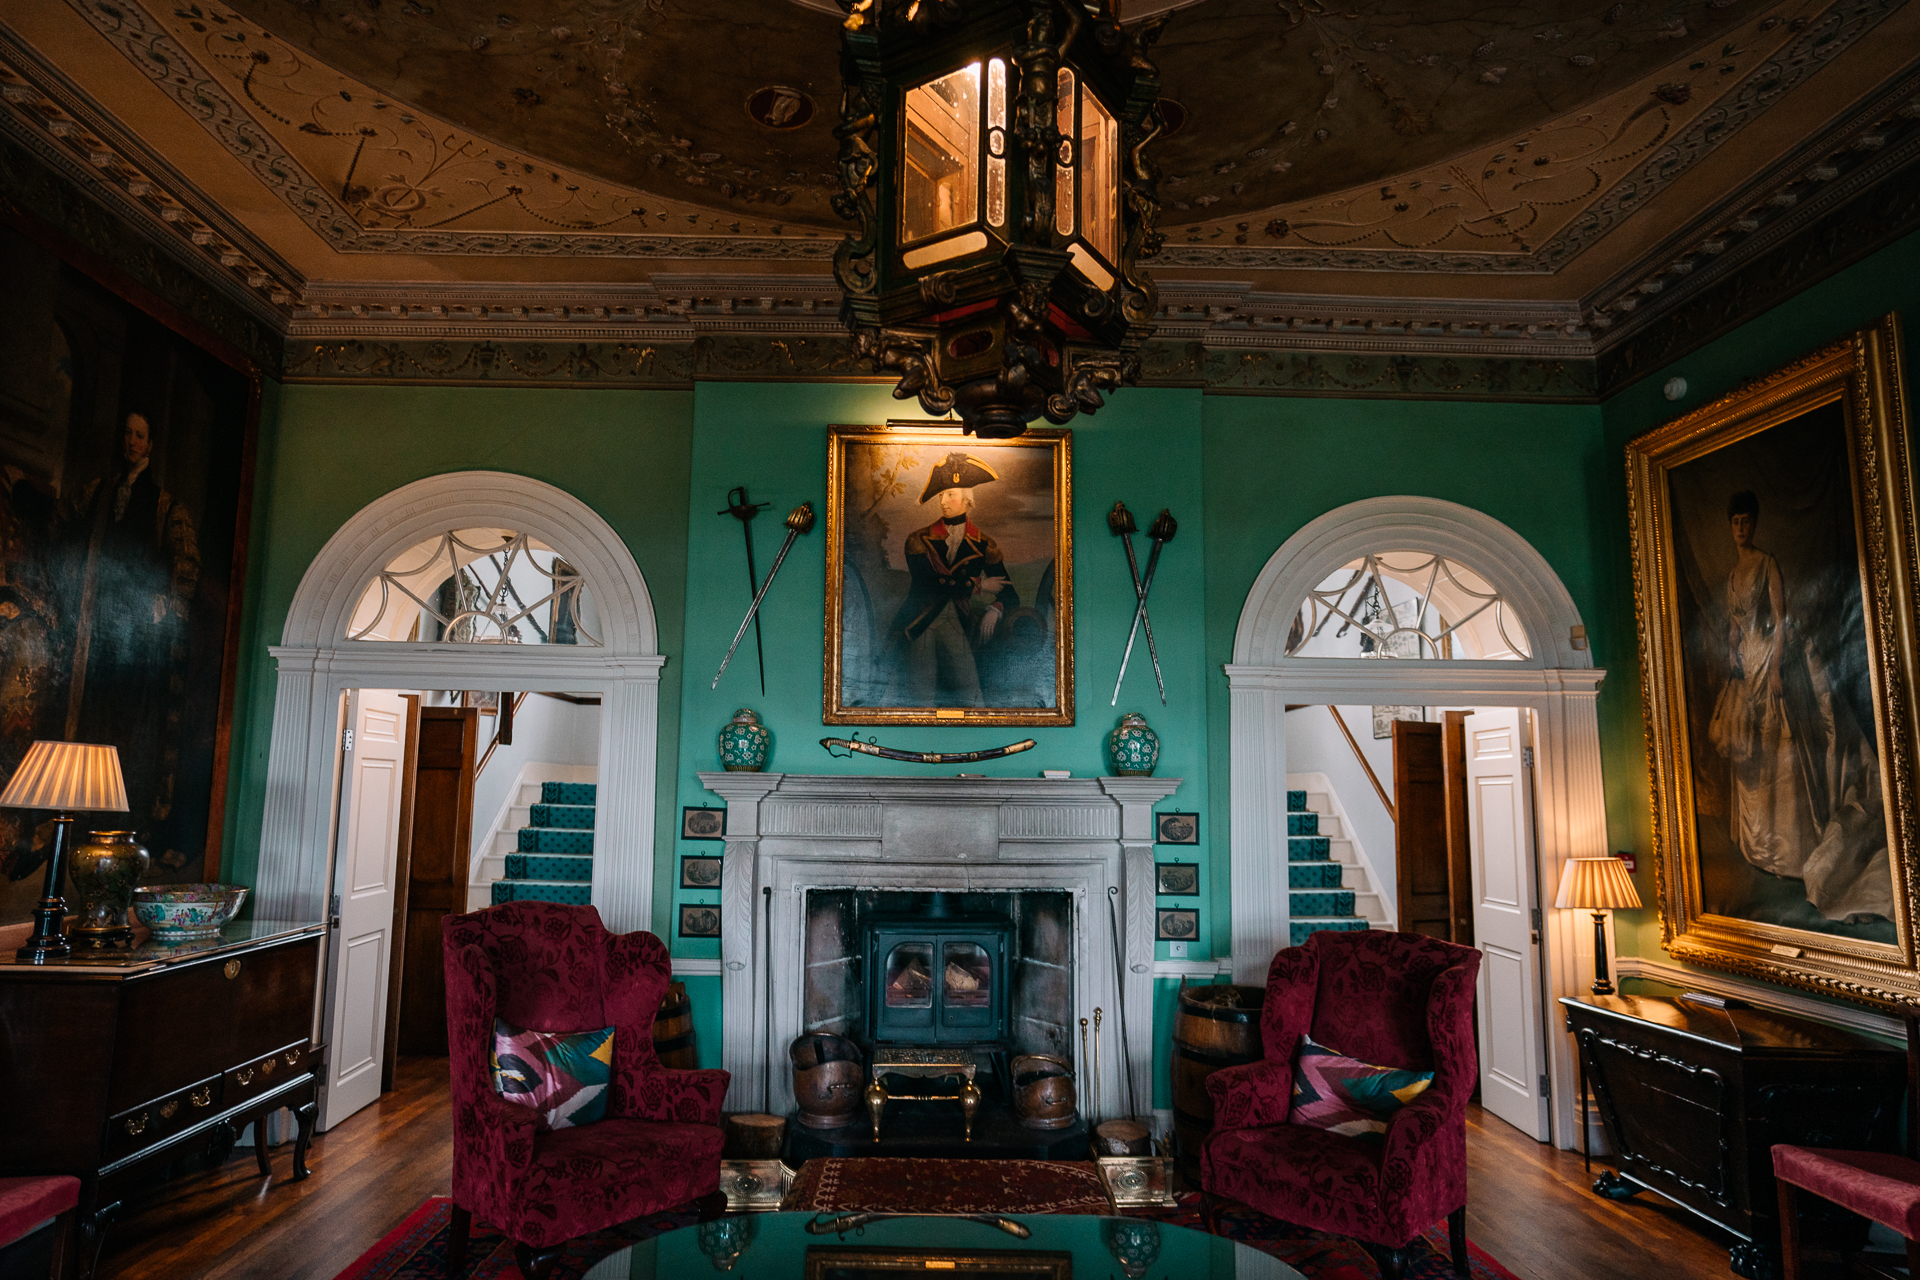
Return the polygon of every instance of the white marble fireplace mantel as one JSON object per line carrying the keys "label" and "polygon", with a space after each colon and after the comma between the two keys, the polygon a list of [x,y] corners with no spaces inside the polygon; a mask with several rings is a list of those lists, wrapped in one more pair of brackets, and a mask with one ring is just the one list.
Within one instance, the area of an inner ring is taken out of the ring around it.
{"label": "white marble fireplace mantel", "polygon": [[[1100,1097],[1082,1091],[1082,1112],[1106,1119],[1127,1113],[1120,1052],[1119,979],[1124,976],[1124,1020],[1135,1097],[1142,1114],[1152,1110],[1152,990],[1154,953],[1153,805],[1176,790],[1182,779],[1162,777],[1045,779],[811,775],[702,771],[701,783],[728,803],[722,893],[723,1064],[732,1074],[727,1109],[787,1114],[793,1108],[787,1047],[803,1030],[805,896],[812,888],[1005,891],[1063,889],[1073,898],[1074,1020],[1105,1008]],[[1115,973],[1108,889],[1116,888],[1124,974]]]}

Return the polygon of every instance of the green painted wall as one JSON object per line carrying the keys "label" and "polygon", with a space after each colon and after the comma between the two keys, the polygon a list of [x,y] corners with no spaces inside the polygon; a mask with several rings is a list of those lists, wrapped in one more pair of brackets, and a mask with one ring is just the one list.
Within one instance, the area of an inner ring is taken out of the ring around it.
{"label": "green painted wall", "polygon": [[[686,513],[693,399],[687,392],[270,385],[262,414],[241,659],[237,684],[223,878],[252,884],[258,853],[277,674],[266,647],[279,641],[293,594],[313,558],[343,523],[369,503],[401,485],[432,475],[463,470],[496,470],[522,473],[566,489],[599,512],[625,541],[648,582],[667,665],[662,673],[660,795],[673,794],[684,611]],[[674,834],[663,805],[657,844],[667,848]]]}
{"label": "green painted wall", "polygon": [[[1028,753],[967,768],[994,776],[1035,777],[1042,768],[1068,769],[1080,777],[1104,774],[1103,741],[1124,710],[1141,709],[1163,738],[1160,774],[1184,779],[1161,809],[1199,809],[1208,793],[1202,618],[1205,522],[1199,465],[1202,397],[1196,390],[1124,390],[1095,418],[1076,421],[1073,441],[1076,724],[1054,729],[975,727],[874,728],[824,725],[821,720],[828,426],[921,416],[882,386],[702,383],[696,387],[690,497],[686,505],[689,658],[680,728],[679,805],[717,805],[695,773],[719,768],[715,735],[737,707],[752,707],[774,735],[772,771],[836,774],[957,772],[828,756],[817,739],[859,733],[905,749],[950,751],[992,747],[1032,735],[1039,745]],[[1124,500],[1143,528],[1163,506],[1179,520],[1179,532],[1163,553],[1152,601],[1156,637],[1168,685],[1168,706],[1159,707],[1144,644],[1137,645],[1119,708],[1109,706],[1134,599],[1122,548],[1104,523],[1114,500]],[[763,576],[786,533],[779,522],[791,508],[809,499],[823,518],[813,533],[797,542],[763,606],[768,693],[759,692],[750,635],[716,691],[708,687],[749,601],[739,522],[718,514],[736,484],[773,506],[754,522],[757,563]],[[677,955],[717,956],[718,941],[674,939]],[[715,902],[717,893],[674,890],[674,902]],[[1224,864],[1225,847],[1203,824],[1203,847]],[[717,844],[680,841],[675,853],[712,853]]]}
{"label": "green painted wall", "polygon": [[[1632,437],[1706,403],[1894,310],[1900,312],[1906,327],[1906,366],[1912,379],[1916,324],[1920,324],[1920,234],[1901,240],[1694,353],[1621,390],[1601,407],[1604,430],[1604,468],[1613,495],[1596,530],[1607,552],[1598,589],[1605,610],[1618,621],[1625,637],[1610,664],[1614,672],[1609,683],[1633,694],[1603,704],[1601,730],[1609,755],[1609,794],[1616,848],[1641,852],[1636,882],[1645,910],[1615,913],[1619,953],[1663,958],[1654,898],[1650,807],[1637,646],[1633,631],[1633,586],[1623,448]],[[1662,392],[1666,381],[1684,376],[1689,388],[1679,401],[1668,401]],[[1613,775],[1631,776],[1633,785],[1616,796]]]}

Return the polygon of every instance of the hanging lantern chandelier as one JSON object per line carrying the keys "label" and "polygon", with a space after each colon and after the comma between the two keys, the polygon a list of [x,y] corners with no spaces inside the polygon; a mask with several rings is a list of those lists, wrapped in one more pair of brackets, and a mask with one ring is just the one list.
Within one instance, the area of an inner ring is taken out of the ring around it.
{"label": "hanging lantern chandelier", "polygon": [[1122,29],[1110,0],[843,0],[844,20],[837,213],[858,225],[835,254],[835,273],[845,298],[842,314],[862,358],[900,377],[895,397],[915,396],[930,415],[959,414],[964,430],[988,439],[1016,436],[1041,415],[1056,425],[1102,406],[1104,392],[1137,380],[1140,348],[1152,331],[1158,290],[1139,262],[1158,251],[1156,174],[1145,152],[1161,131],[1158,71],[1146,54],[1165,22]]}

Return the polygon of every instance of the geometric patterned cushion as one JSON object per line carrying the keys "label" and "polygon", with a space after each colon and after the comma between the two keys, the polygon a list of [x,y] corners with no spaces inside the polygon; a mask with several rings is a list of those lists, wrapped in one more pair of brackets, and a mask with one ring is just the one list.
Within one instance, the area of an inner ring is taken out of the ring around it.
{"label": "geometric patterned cushion", "polygon": [[1339,1135],[1382,1142],[1392,1115],[1430,1087],[1435,1073],[1376,1066],[1345,1056],[1302,1035],[1296,1060],[1289,1123],[1328,1130]]}
{"label": "geometric patterned cushion", "polygon": [[493,1086],[504,1100],[537,1109],[536,1131],[553,1131],[601,1121],[607,1112],[612,1067],[614,1027],[574,1033],[559,1033],[520,1029],[496,1017],[491,1062]]}

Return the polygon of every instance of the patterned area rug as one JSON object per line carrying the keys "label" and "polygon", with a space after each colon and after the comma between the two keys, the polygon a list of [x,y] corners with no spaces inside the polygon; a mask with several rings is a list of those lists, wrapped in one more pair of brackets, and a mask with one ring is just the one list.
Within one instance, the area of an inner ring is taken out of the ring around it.
{"label": "patterned area rug", "polygon": [[[1235,1204],[1221,1213],[1222,1234],[1274,1255],[1312,1280],[1377,1280],[1378,1271],[1364,1249],[1350,1240],[1295,1228]],[[336,1280],[447,1280],[446,1255],[452,1202],[446,1197],[431,1198],[340,1275]],[[551,1273],[551,1280],[579,1280],[597,1261],[639,1240],[696,1222],[697,1216],[691,1206],[571,1242]],[[476,1220],[473,1225],[464,1280],[520,1280],[511,1245],[502,1235]],[[1455,1280],[1447,1255],[1444,1224],[1424,1238],[1407,1272],[1407,1280]],[[1197,1193],[1182,1194],[1178,1210],[1145,1215],[1180,1226],[1204,1231]],[[1510,1271],[1469,1242],[1473,1280],[1519,1280]],[[995,1212],[1032,1212],[998,1205]],[[1103,1195],[1096,1213],[1107,1212]]]}
{"label": "patterned area rug", "polygon": [[1020,1159],[998,1160],[883,1158],[819,1158],[806,1162],[782,1203],[782,1210],[813,1213],[858,1210],[937,1214],[999,1213],[1006,1214],[1112,1214],[1114,1210],[1093,1164]]}
{"label": "patterned area rug", "polygon": [[[447,1251],[450,1232],[451,1199],[433,1196],[336,1278],[340,1280],[448,1280]],[[699,1216],[691,1205],[570,1242],[550,1274],[551,1280],[578,1280],[595,1262],[640,1240],[696,1222]],[[475,1219],[470,1234],[464,1280],[521,1280],[512,1245],[503,1234]]]}

